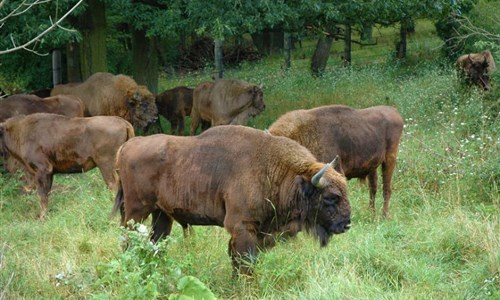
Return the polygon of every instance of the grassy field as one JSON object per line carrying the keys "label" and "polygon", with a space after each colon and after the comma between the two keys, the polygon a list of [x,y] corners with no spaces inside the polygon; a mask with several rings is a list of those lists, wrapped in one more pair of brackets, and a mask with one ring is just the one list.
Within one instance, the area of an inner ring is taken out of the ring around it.
{"label": "grassy field", "polygon": [[[304,233],[261,254],[251,277],[232,277],[227,249],[228,235],[221,227],[196,227],[194,235],[183,239],[181,226],[175,225],[171,238],[157,245],[150,245],[141,233],[130,233],[132,248],[124,253],[120,247],[121,231],[118,218],[109,218],[114,195],[108,191],[97,169],[85,174],[56,176],[49,202],[49,216],[43,223],[35,218],[39,210],[37,194],[20,194],[21,182],[9,176],[0,176],[0,299],[126,299],[167,298],[173,293],[187,293],[183,286],[192,276],[198,279],[220,299],[500,299],[500,194],[498,188],[500,173],[499,101],[494,92],[486,95],[459,87],[451,64],[436,59],[439,42],[428,23],[419,23],[416,34],[411,37],[407,62],[398,62],[391,59],[392,39],[388,37],[384,54],[378,47],[371,55],[379,57],[379,64],[357,63],[355,54],[352,68],[340,68],[333,56],[324,77],[312,78],[308,71],[309,59],[293,59],[291,71],[280,70],[281,58],[277,56],[226,71],[226,76],[264,84],[266,110],[250,122],[249,126],[264,129],[286,111],[328,104],[344,104],[359,108],[382,104],[397,106],[406,122],[394,182],[390,219],[381,218],[381,192],[377,198],[377,211],[374,216],[368,209],[368,188],[353,180],[349,182],[353,226],[349,232],[335,237],[326,248],[320,249],[318,242]],[[161,85],[164,89],[180,85],[194,85],[210,78],[209,72],[162,79]]]}

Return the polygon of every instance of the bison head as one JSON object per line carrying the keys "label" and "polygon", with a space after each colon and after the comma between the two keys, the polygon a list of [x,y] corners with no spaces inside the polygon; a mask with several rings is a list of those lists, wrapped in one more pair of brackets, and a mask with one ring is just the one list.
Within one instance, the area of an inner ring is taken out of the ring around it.
{"label": "bison head", "polygon": [[137,129],[144,130],[150,123],[155,122],[158,116],[158,113],[154,95],[144,86],[137,86],[137,88],[129,92],[127,96],[131,123]]}
{"label": "bison head", "polygon": [[308,231],[313,232],[318,238],[322,247],[327,245],[332,234],[339,234],[347,231],[350,227],[350,215],[351,211],[347,193],[347,186],[345,177],[333,169],[337,167],[336,158],[332,162],[327,164],[313,176],[309,181],[301,176],[300,181],[303,196],[310,205],[310,208],[306,217],[306,223]]}
{"label": "bison head", "polygon": [[252,106],[256,108],[259,112],[259,113],[263,111],[265,108],[265,104],[263,100],[263,96],[262,85],[258,86],[254,86],[256,85],[252,86],[251,86],[248,92],[251,94],[252,100]]}
{"label": "bison head", "polygon": [[490,81],[490,74],[494,71],[495,67],[495,63],[492,55],[490,51],[486,50],[480,53],[473,53],[466,55],[461,56],[457,61],[457,65],[460,76],[470,85],[474,84],[481,87],[485,90],[491,90]]}

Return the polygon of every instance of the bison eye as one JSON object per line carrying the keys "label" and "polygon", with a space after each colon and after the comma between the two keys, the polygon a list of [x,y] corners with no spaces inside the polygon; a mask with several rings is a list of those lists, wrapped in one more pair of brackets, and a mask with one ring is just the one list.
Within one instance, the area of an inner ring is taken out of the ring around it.
{"label": "bison eye", "polygon": [[336,195],[331,195],[333,196],[323,197],[323,201],[326,206],[331,206],[336,205],[339,201],[340,197]]}

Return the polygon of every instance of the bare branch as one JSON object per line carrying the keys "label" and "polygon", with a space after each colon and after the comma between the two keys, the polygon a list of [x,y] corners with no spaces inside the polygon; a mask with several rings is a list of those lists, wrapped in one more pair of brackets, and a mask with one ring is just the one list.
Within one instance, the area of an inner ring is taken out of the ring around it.
{"label": "bare branch", "polygon": [[15,44],[13,40],[14,47],[6,50],[0,51],[0,55],[3,54],[9,53],[22,49],[27,49],[27,47],[40,39],[40,38],[48,33],[55,28],[81,4],[84,0],[80,0],[69,10],[58,20],[37,36],[29,41],[19,46],[15,46]]}
{"label": "bare branch", "polygon": [[[493,42],[500,43],[500,34],[497,32],[490,32],[484,29],[473,24],[470,19],[465,16],[460,17],[462,18],[455,19],[452,21],[458,22],[460,32],[455,29],[456,36],[449,38],[449,41],[457,41],[458,43],[462,43],[469,38],[474,37],[480,37]],[[500,23],[498,20],[494,20],[490,18],[489,20],[491,23],[496,24],[500,27]]]}

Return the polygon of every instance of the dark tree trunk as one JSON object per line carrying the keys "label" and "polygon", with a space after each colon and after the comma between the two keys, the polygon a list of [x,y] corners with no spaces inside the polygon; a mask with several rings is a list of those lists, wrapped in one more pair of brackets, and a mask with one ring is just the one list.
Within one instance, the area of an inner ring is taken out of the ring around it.
{"label": "dark tree trunk", "polygon": [[66,54],[67,76],[67,81],[70,82],[81,82],[82,80],[80,64],[79,53],[79,44],[77,43],[68,43],[66,49]]}
{"label": "dark tree trunk", "polygon": [[138,84],[147,86],[148,89],[154,94],[158,94],[158,86],[159,70],[157,47],[157,38],[147,38],[144,31],[138,30],[132,30],[132,43],[133,61],[132,74],[134,79]]}
{"label": "dark tree trunk", "polygon": [[325,71],[330,52],[334,37],[330,34],[331,35],[324,35],[319,38],[313,55],[311,61],[311,71],[314,76],[321,76],[324,71]]}
{"label": "dark tree trunk", "polygon": [[344,38],[344,57],[343,62],[344,66],[350,65],[352,61],[351,53],[352,48],[351,35],[351,26],[349,25],[345,25]]}
{"label": "dark tree trunk", "polygon": [[373,28],[372,24],[363,24],[361,35],[362,36],[360,38],[362,42],[371,43],[373,38],[372,34],[373,32]]}
{"label": "dark tree trunk", "polygon": [[107,72],[106,41],[106,29],[105,6],[104,2],[99,0],[88,0],[88,7],[84,14],[79,19],[79,28],[81,28],[82,38],[79,49],[80,49],[80,59],[81,75],[83,79],[86,79],[93,74],[97,72]]}
{"label": "dark tree trunk", "polygon": [[278,49],[283,49],[284,45],[284,31],[281,29],[277,29],[273,30],[269,29],[265,29],[264,31],[257,33],[252,33],[252,37],[254,44],[261,55],[270,55]]}
{"label": "dark tree trunk", "polygon": [[286,32],[284,34],[284,69],[288,70],[291,66],[291,56],[292,40],[292,36],[290,33]]}
{"label": "dark tree trunk", "polygon": [[223,77],[224,70],[223,61],[223,43],[221,39],[215,39],[214,42],[214,54],[216,74],[214,75],[215,79],[222,79]]}
{"label": "dark tree trunk", "polygon": [[407,21],[406,19],[400,22],[400,41],[397,43],[396,48],[396,56],[398,59],[402,59],[406,57],[407,47]]}

